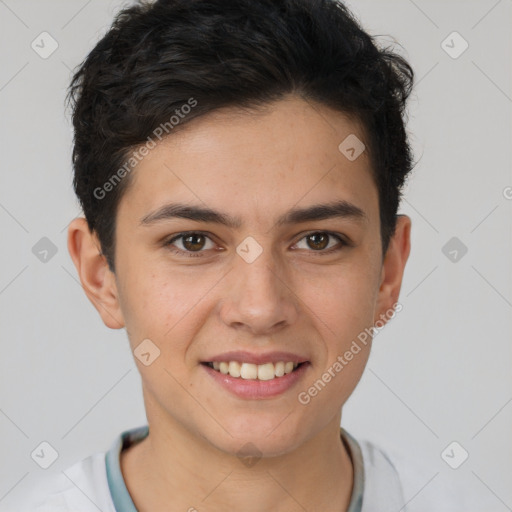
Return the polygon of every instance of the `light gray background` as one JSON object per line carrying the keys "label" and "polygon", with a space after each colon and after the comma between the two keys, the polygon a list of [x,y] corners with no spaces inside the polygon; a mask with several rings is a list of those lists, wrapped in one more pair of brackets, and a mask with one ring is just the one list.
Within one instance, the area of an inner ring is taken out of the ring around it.
{"label": "light gray background", "polygon": [[[419,501],[443,482],[455,481],[464,486],[473,505],[465,510],[499,511],[512,510],[512,435],[511,336],[512,300],[511,251],[512,187],[511,158],[511,16],[512,0],[446,1],[405,0],[387,1],[364,0],[347,3],[372,35],[385,35],[381,42],[399,41],[418,78],[409,108],[409,131],[418,163],[411,178],[400,211],[412,217],[412,249],[401,292],[402,311],[376,338],[367,371],[344,409],[342,425],[358,439],[370,439],[391,452],[398,450],[417,460],[426,470],[424,486],[405,498]],[[0,221],[2,237],[0,288],[1,341],[0,378],[0,508],[6,510],[43,475],[60,471],[94,452],[107,450],[119,432],[145,423],[140,380],[124,330],[108,330],[82,291],[66,245],[66,226],[79,212],[71,184],[71,125],[62,103],[71,72],[105,32],[122,2],[93,0],[53,1],[0,0],[0,44],[3,62],[0,69],[1,153]],[[455,440],[470,454],[468,460],[455,471],[446,464],[440,453]],[[29,455],[44,440],[60,453],[56,462],[45,471]],[[42,31],[48,31],[60,46],[50,57],[43,60],[30,46]],[[469,43],[469,48],[456,60],[446,53],[440,43],[455,30]],[[32,246],[46,236],[57,246],[57,254],[44,264],[32,253]],[[454,263],[441,250],[455,236],[469,249],[466,254]]]}

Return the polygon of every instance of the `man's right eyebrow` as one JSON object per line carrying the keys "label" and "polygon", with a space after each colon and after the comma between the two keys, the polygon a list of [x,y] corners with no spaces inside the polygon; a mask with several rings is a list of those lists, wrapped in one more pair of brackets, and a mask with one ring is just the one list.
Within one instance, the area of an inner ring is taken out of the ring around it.
{"label": "man's right eyebrow", "polygon": [[140,225],[150,225],[165,220],[170,220],[176,218],[181,218],[201,222],[218,223],[234,229],[239,229],[242,225],[241,219],[229,216],[229,215],[209,208],[191,204],[175,203],[169,203],[146,215],[140,221]]}
{"label": "man's right eyebrow", "polygon": [[[181,218],[201,222],[207,222],[221,224],[233,229],[238,229],[244,226],[241,219],[222,212],[198,205],[179,203],[169,203],[146,215],[140,221],[140,225],[150,225],[161,221]],[[341,200],[334,202],[318,204],[303,208],[294,208],[279,217],[276,222],[277,226],[289,225],[334,218],[341,218],[366,223],[370,220],[364,210],[345,200]]]}

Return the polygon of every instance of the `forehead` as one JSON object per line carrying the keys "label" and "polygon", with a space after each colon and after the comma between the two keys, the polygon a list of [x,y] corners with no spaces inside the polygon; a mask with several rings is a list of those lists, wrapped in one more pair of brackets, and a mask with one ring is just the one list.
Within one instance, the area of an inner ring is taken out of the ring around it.
{"label": "forehead", "polygon": [[132,180],[118,208],[128,209],[141,217],[173,200],[183,203],[202,204],[207,207],[251,215],[256,219],[277,215],[294,206],[345,200],[357,205],[366,212],[369,219],[377,214],[378,194],[372,176],[369,158],[364,150],[356,159],[347,158],[347,146],[364,142],[364,134],[359,124],[342,114],[315,103],[292,97],[269,105],[264,111],[255,113],[232,109],[222,109],[196,119],[164,139],[137,164],[132,172]]}

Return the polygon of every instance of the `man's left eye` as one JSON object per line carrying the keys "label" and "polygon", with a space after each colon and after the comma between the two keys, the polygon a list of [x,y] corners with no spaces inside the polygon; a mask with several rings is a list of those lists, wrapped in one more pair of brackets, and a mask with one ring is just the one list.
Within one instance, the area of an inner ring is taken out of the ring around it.
{"label": "man's left eye", "polygon": [[[306,248],[313,249],[313,252],[328,253],[332,253],[333,244],[329,245],[329,238],[334,239],[342,246],[347,245],[341,237],[333,233],[321,231],[306,234],[299,242],[306,239]],[[339,246],[336,250],[342,249]],[[336,247],[336,244],[333,246]],[[327,248],[328,250],[324,250]]]}

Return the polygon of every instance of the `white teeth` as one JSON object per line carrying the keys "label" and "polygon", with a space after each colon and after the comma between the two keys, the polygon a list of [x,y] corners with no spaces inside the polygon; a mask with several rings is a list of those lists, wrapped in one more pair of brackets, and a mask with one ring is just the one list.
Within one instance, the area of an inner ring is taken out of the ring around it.
{"label": "white teeth", "polygon": [[286,375],[287,374],[293,371],[294,367],[294,366],[293,362],[286,362],[284,367],[284,371]]}
{"label": "white teeth", "polygon": [[235,361],[230,361],[228,367],[229,374],[233,377],[240,377],[241,373],[241,367],[239,363]]}
{"label": "white teeth", "polygon": [[267,363],[262,365],[258,365],[257,370],[257,376],[259,380],[269,380],[274,378],[275,376],[275,371],[273,363]]}
{"label": "white teeth", "polygon": [[285,363],[283,362],[278,362],[274,364],[275,368],[275,376],[277,377],[281,377],[284,375]]}
{"label": "white teeth", "polygon": [[[240,374],[238,375],[239,377],[240,376],[244,379],[256,379],[258,374],[258,367],[254,364],[246,363],[242,363],[241,368]],[[233,377],[238,377],[235,375],[231,374],[231,371],[230,374]]]}
{"label": "white teeth", "polygon": [[247,379],[270,380],[276,377],[281,377],[293,371],[298,365],[298,363],[281,361],[274,364],[270,362],[264,364],[258,365],[250,363],[240,363],[236,361],[231,361],[227,362],[214,362],[208,364],[216,370],[223,374],[229,374],[231,377]]}

